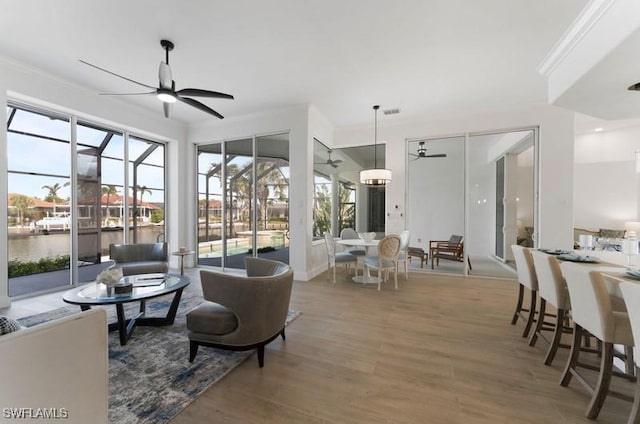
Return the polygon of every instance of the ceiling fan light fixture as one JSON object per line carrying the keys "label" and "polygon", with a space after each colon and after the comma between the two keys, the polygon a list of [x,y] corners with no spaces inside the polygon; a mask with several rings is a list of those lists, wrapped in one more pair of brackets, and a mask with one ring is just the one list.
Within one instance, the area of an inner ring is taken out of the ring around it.
{"label": "ceiling fan light fixture", "polygon": [[377,166],[377,112],[380,107],[379,105],[372,106],[375,114],[374,133],[374,169],[365,169],[360,172],[360,183],[370,186],[379,186],[386,185],[387,183],[392,181],[392,172],[388,169],[378,169]]}
{"label": "ceiling fan light fixture", "polygon": [[157,98],[161,101],[165,103],[174,103],[178,100],[176,96],[171,90],[163,88],[158,88],[157,91]]}

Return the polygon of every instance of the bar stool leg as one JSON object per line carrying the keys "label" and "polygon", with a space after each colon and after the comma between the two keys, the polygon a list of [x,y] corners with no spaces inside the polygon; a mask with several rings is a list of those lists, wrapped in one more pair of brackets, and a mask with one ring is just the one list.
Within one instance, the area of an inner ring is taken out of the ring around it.
{"label": "bar stool leg", "polygon": [[[631,411],[628,420],[627,424],[637,424],[638,418],[638,412],[640,408],[640,378],[636,378],[635,393]],[[636,372],[635,375],[638,376],[640,372],[640,368],[636,366],[635,368]]]}
{"label": "bar stool leg", "polygon": [[529,346],[535,346],[538,336],[542,330],[544,322],[545,313],[546,307],[546,300],[541,297],[540,300],[540,309],[538,314],[538,318],[533,333],[530,337]]}
{"label": "bar stool leg", "polygon": [[521,284],[519,284],[519,290],[517,303],[516,308],[511,321],[511,325],[515,325],[517,322],[522,309],[522,307],[524,296],[524,286]]}
{"label": "bar stool leg", "polygon": [[535,319],[536,308],[537,298],[537,291],[530,290],[531,300],[529,311],[529,315],[525,328],[523,332],[522,337],[528,337],[531,328]]}
{"label": "bar stool leg", "polygon": [[566,315],[566,311],[563,309],[558,309],[557,312],[556,325],[552,341],[548,349],[544,362],[545,365],[551,365],[558,349],[561,339],[563,332],[564,323]]}
{"label": "bar stool leg", "polygon": [[587,409],[586,417],[593,420],[597,418],[607,396],[612,375],[614,352],[612,343],[604,343],[598,380],[591,400]]}
{"label": "bar stool leg", "polygon": [[575,370],[580,352],[582,336],[583,331],[582,327],[574,322],[574,326],[572,344],[571,349],[560,384],[564,387],[568,386],[572,378],[572,371]]}

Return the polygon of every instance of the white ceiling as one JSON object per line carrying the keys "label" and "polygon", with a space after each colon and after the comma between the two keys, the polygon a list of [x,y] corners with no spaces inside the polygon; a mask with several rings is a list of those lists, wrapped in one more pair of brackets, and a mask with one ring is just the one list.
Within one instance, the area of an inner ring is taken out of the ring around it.
{"label": "white ceiling", "polygon": [[[484,110],[498,109],[546,102],[545,82],[535,69],[588,0],[405,0],[396,2],[379,0],[328,0],[313,2],[294,0],[251,1],[87,0],[66,0],[48,1],[22,0],[4,2],[0,22],[0,55],[21,61],[98,92],[118,92],[139,91],[139,87],[79,63],[79,58],[144,83],[157,86],[158,65],[165,55],[158,42],[165,37],[176,44],[170,62],[177,88],[201,88],[233,94],[236,100],[202,100],[209,106],[228,117],[296,104],[313,103],[336,127],[371,123],[371,105],[380,103],[383,109],[400,107],[402,114],[380,119],[423,119]],[[208,120],[209,116],[182,103],[174,106],[173,118],[190,124]],[[131,96],[124,99],[161,113],[160,102],[152,96]]]}

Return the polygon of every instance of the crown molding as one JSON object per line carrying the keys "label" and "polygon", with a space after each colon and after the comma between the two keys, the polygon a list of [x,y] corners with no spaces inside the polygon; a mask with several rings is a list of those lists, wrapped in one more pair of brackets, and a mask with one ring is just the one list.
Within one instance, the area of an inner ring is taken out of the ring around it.
{"label": "crown molding", "polygon": [[615,2],[617,0],[591,0],[557,42],[538,67],[538,72],[547,78],[571,52],[580,42],[583,38],[600,19]]}

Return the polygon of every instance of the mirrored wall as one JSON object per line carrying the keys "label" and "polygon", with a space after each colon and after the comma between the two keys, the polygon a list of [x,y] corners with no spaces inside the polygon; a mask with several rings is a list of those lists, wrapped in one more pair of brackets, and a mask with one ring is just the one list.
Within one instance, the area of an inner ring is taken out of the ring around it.
{"label": "mirrored wall", "polygon": [[385,144],[372,145],[335,149],[330,148],[319,140],[314,139],[314,197],[313,220],[313,240],[321,240],[327,231],[337,238],[343,228],[353,228],[360,232],[376,232],[380,238],[385,234],[385,191],[384,186],[376,187],[370,187],[360,183],[359,174],[362,169],[376,167],[383,168],[385,165]]}
{"label": "mirrored wall", "polygon": [[432,272],[513,278],[511,245],[516,244],[531,247],[535,245],[535,160],[536,128],[519,131],[473,134],[442,138],[407,140],[407,228],[411,233],[410,246],[422,250],[427,260],[425,264],[412,258],[411,268]]}

